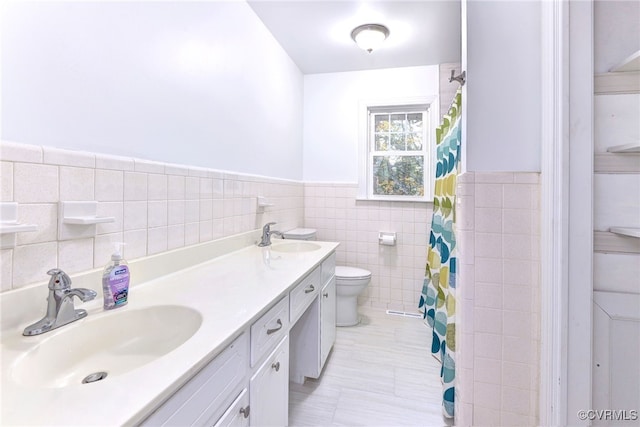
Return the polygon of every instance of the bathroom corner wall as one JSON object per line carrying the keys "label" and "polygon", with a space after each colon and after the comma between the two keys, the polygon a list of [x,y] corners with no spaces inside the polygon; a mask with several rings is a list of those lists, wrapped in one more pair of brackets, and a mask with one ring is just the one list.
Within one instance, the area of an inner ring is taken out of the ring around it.
{"label": "bathroom corner wall", "polygon": [[[71,274],[105,266],[113,250],[113,242],[125,241],[124,256],[130,260],[259,228],[268,221],[276,221],[279,229],[288,229],[303,225],[303,186],[300,182],[224,172],[209,169],[98,154],[6,142],[1,142],[0,147],[1,201],[18,202],[18,222],[38,224],[38,231],[18,233],[16,248],[0,250],[0,291],[6,291],[46,280],[46,271],[56,266]],[[97,225],[96,237],[64,241],[58,240],[58,201],[98,201],[98,216],[114,216],[116,222]],[[257,208],[257,196],[265,196],[274,206]]]}
{"label": "bathroom corner wall", "polygon": [[540,225],[540,190],[539,173],[463,173],[458,179],[457,220],[458,255],[460,262],[456,350],[461,355],[457,365],[456,425],[538,425],[540,318]]}
{"label": "bathroom corner wall", "polygon": [[[359,304],[416,313],[424,277],[428,236],[432,214],[432,204],[405,202],[387,202],[356,200],[357,184],[331,183],[305,183],[304,192],[305,205],[304,226],[317,229],[318,240],[337,241],[341,243],[337,250],[337,264],[365,268],[373,273],[371,283],[359,298]],[[379,231],[392,231],[397,233],[397,246],[382,246],[378,244],[378,235]]]}

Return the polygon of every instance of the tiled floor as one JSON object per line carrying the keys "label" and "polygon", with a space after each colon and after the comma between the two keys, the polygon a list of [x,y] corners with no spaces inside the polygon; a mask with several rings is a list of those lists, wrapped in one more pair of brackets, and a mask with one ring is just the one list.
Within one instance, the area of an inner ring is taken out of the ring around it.
{"label": "tiled floor", "polygon": [[446,422],[441,415],[441,388],[439,376],[440,365],[430,354],[430,331],[420,318],[387,315],[384,309],[359,307],[363,319],[358,326],[338,329],[336,342],[319,380],[307,379],[304,385],[290,384],[289,426],[444,426]]}

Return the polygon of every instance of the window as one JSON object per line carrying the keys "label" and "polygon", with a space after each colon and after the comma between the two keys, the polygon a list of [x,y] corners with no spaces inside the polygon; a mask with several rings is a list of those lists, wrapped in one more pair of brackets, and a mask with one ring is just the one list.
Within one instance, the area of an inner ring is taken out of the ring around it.
{"label": "window", "polygon": [[431,169],[434,133],[434,103],[432,99],[431,102],[423,102],[383,105],[367,103],[365,114],[366,131],[362,130],[361,143],[361,157],[360,198],[384,200],[425,201],[431,200]]}

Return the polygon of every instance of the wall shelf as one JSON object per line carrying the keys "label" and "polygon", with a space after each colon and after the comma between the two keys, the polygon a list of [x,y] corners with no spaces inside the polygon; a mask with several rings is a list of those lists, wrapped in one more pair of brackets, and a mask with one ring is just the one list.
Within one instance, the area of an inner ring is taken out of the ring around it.
{"label": "wall shelf", "polygon": [[607,148],[607,151],[611,153],[640,153],[640,142],[636,142],[632,143],[614,146]]}
{"label": "wall shelf", "polygon": [[0,224],[0,234],[9,234],[23,232],[28,232],[37,231],[38,228],[36,224],[26,224],[15,222],[8,222],[2,221]]}
{"label": "wall shelf", "polygon": [[627,152],[622,155],[615,153],[595,153],[594,158],[594,172],[598,173],[619,174],[640,174],[640,153]]}
{"label": "wall shelf", "polygon": [[637,238],[608,231],[594,231],[594,251],[601,253],[640,254],[640,238]]}
{"label": "wall shelf", "polygon": [[262,208],[271,207],[275,205],[269,201],[269,200],[262,196],[258,196],[257,199],[257,206],[258,208]]}
{"label": "wall shelf", "polygon": [[59,219],[58,236],[59,240],[65,240],[94,237],[97,231],[96,224],[110,223],[115,222],[115,217],[101,217],[97,216],[97,207],[98,203],[94,201],[65,201],[59,203]]}
{"label": "wall shelf", "polygon": [[627,236],[638,238],[640,238],[640,228],[632,227],[610,227],[609,231],[616,234]]}
{"label": "wall shelf", "polygon": [[621,72],[640,71],[640,50],[638,50],[625,59],[615,66],[610,69],[611,72]]}
{"label": "wall shelf", "polygon": [[2,202],[0,205],[0,249],[10,249],[15,247],[17,239],[16,233],[29,232],[37,231],[38,227],[36,224],[29,224],[19,223],[17,219],[17,213],[18,203],[14,202]]}
{"label": "wall shelf", "polygon": [[594,94],[599,95],[624,94],[635,94],[640,93],[640,71],[627,71],[625,72],[612,72],[600,74],[596,74],[594,80]]}
{"label": "wall shelf", "polygon": [[63,223],[68,224],[83,225],[87,225],[105,223],[110,223],[115,221],[115,217],[105,217],[83,216],[79,216],[75,217],[63,217]]}

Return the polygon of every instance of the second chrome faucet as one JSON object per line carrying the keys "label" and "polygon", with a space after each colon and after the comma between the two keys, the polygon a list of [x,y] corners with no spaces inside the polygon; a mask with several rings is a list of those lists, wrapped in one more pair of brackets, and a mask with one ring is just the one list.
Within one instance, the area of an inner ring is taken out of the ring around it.
{"label": "second chrome faucet", "polygon": [[270,246],[271,244],[271,236],[275,234],[282,237],[283,233],[279,231],[273,230],[271,230],[271,226],[277,224],[274,222],[269,222],[263,226],[261,242],[257,245],[261,247]]}

